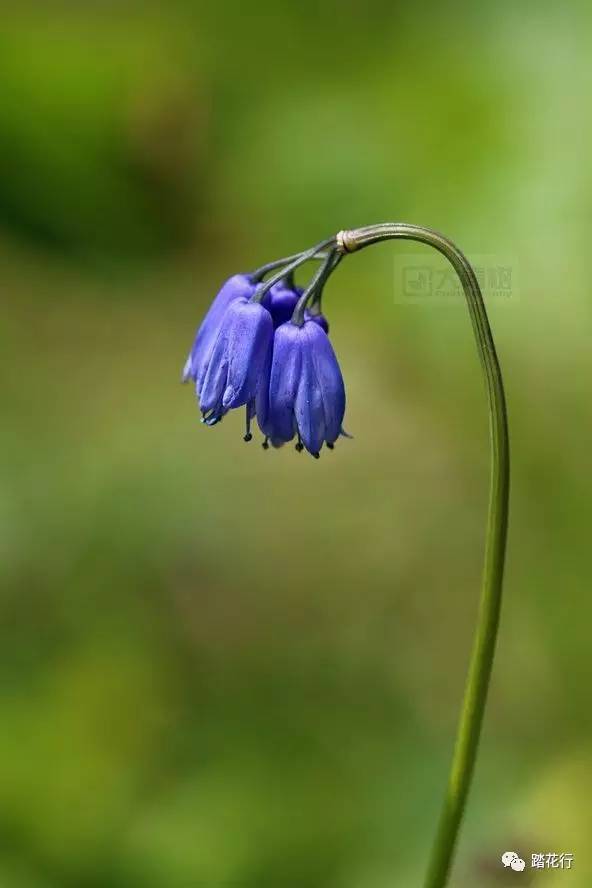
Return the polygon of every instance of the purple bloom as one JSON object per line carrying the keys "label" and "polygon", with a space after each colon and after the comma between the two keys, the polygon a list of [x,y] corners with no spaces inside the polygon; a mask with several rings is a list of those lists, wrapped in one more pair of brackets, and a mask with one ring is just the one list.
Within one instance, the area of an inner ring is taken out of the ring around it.
{"label": "purple bloom", "polygon": [[[271,313],[275,328],[291,320],[295,308],[304,291],[302,287],[291,287],[282,280],[272,287],[263,300],[263,304]],[[323,314],[317,310],[305,309],[305,319],[315,321],[328,335],[329,329],[329,323]]]}
{"label": "purple bloom", "polygon": [[275,328],[290,320],[302,291],[300,288],[291,288],[282,280],[273,286],[264,298],[262,303],[271,313]]}
{"label": "purple bloom", "polygon": [[216,342],[221,322],[228,308],[238,298],[248,299],[254,294],[257,284],[247,274],[237,274],[227,280],[219,291],[199,328],[192,348],[184,368],[182,380],[186,382],[190,379],[195,382],[198,394],[200,395],[213,348]]}
{"label": "purple bloom", "polygon": [[230,409],[249,404],[254,400],[261,385],[267,386],[273,335],[273,323],[270,313],[260,303],[250,302],[244,298],[233,299],[224,313],[219,325],[217,334],[204,369],[201,390],[197,381],[197,386],[202,414],[207,424],[214,424]]}
{"label": "purple bloom", "polygon": [[[280,446],[297,436],[296,450],[306,449],[317,458],[324,443],[331,449],[343,430],[341,426],[345,408],[345,391],[340,369],[328,338],[329,326],[320,309],[322,288],[328,274],[337,264],[334,250],[324,257],[324,264],[305,290],[294,285],[293,270],[314,255],[312,250],[269,264],[250,274],[238,274],[227,280],[217,295],[199,328],[183,373],[183,381],[194,380],[204,423],[209,426],[217,424],[229,410],[244,406],[246,414],[245,442],[252,440],[251,423],[255,417],[266,437],[263,446]],[[266,282],[264,276],[279,266],[283,269]]]}
{"label": "purple bloom", "polygon": [[325,442],[331,448],[342,432],[342,423],[345,410],[345,390],[342,375],[333,349],[325,332],[319,324],[309,318],[301,327],[291,323],[282,324],[275,333],[268,391],[260,388],[257,400],[257,417],[262,430],[276,447],[297,437],[299,450],[303,446],[316,458]]}

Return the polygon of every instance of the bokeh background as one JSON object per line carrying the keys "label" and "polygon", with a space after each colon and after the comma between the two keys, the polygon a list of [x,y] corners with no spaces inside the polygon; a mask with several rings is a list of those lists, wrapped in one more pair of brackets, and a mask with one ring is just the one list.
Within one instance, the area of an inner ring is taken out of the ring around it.
{"label": "bokeh background", "polygon": [[[390,243],[346,259],[327,288],[326,309],[348,388],[347,429],[355,436],[318,460],[242,442],[242,415],[212,429],[201,427],[192,391],[179,385],[180,371],[199,320],[224,278],[307,246],[344,227],[398,219],[437,227],[491,266],[511,266],[512,287],[488,302],[506,380],[512,433],[513,476],[506,592],[500,643],[479,761],[452,881],[457,888],[522,884],[583,888],[592,884],[592,713],[590,705],[590,376],[591,7],[587,4],[443,4],[270,2],[3,3],[0,39],[1,521],[0,884],[3,888],[411,888],[421,882],[443,792],[476,613],[488,485],[487,419],[481,375],[467,315],[460,299],[406,299],[394,257],[412,253],[420,264],[433,262],[425,249]],[[514,873],[501,868],[500,854],[509,851],[574,853],[573,870]]]}

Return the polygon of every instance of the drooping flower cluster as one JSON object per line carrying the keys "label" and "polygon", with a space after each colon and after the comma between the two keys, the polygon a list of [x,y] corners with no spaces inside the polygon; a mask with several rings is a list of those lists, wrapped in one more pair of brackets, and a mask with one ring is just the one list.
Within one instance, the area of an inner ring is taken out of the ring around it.
{"label": "drooping flower cluster", "polygon": [[[321,310],[321,296],[324,283],[341,258],[332,245],[327,255],[320,253],[325,244],[287,260],[280,260],[251,274],[238,274],[227,280],[217,295],[199,328],[183,372],[183,382],[194,381],[204,424],[211,426],[217,424],[229,410],[244,406],[246,413],[246,441],[252,440],[251,423],[255,417],[264,436],[263,447],[278,447],[296,438],[296,450],[305,449],[317,459],[324,444],[331,449],[339,436],[343,434],[342,424],[345,410],[345,389],[340,368],[328,336],[329,326]],[[294,284],[292,274],[295,267],[312,258],[325,259],[307,289],[303,290]],[[266,281],[264,276],[275,270],[275,274]]]}

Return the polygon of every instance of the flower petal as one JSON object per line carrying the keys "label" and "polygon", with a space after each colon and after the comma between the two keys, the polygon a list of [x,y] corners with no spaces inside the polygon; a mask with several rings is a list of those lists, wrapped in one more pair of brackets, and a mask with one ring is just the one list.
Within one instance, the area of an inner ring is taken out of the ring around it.
{"label": "flower petal", "polygon": [[320,326],[305,322],[304,330],[309,342],[309,348],[316,378],[323,399],[324,419],[325,427],[324,431],[325,439],[328,443],[334,443],[340,435],[346,404],[345,388],[340,368],[329,338]]}
{"label": "flower petal", "polygon": [[303,349],[301,374],[295,402],[295,415],[299,433],[305,448],[314,455],[319,452],[325,439],[325,415],[323,395],[317,376],[312,351],[307,347]]}
{"label": "flower petal", "polygon": [[203,385],[211,354],[217,338],[221,321],[226,311],[232,302],[239,298],[248,299],[254,292],[257,286],[247,274],[237,274],[227,280],[220,290],[212,303],[197,332],[195,340],[184,368],[183,377],[184,382],[192,379],[196,382],[199,394]]}
{"label": "flower petal", "polygon": [[199,397],[201,410],[204,415],[211,412],[217,415],[223,411],[222,399],[227,384],[228,366],[228,354],[227,350],[228,340],[227,331],[223,328],[219,333],[210,355],[210,359],[204,377],[203,384],[200,391],[198,382],[196,385],[196,391]]}
{"label": "flower petal", "polygon": [[283,280],[274,285],[265,298],[263,303],[271,313],[275,329],[290,320],[302,291],[300,288],[293,289],[287,286]]}
{"label": "flower petal", "polygon": [[237,300],[228,309],[224,320],[228,323],[228,342],[227,346],[228,364],[227,385],[223,395],[223,406],[228,409],[242,406],[255,397],[259,386],[261,375],[272,347],[273,325],[270,313],[260,303]]}
{"label": "flower petal", "polygon": [[301,347],[301,329],[290,322],[277,328],[274,335],[273,352],[269,385],[269,402],[266,418],[258,417],[262,431],[276,442],[292,440],[295,434],[294,405],[298,388],[302,364]]}

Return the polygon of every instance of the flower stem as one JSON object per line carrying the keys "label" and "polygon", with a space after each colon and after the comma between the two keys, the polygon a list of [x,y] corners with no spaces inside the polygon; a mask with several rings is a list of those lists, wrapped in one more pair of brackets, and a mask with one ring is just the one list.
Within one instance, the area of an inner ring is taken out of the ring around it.
{"label": "flower stem", "polygon": [[[328,247],[335,248],[335,236],[332,236],[313,247],[299,254],[295,254],[294,258],[278,272],[266,281],[260,285],[251,298],[251,302],[260,302],[273,286],[299,267],[306,262],[315,258],[319,252],[323,251]],[[284,260],[279,260],[283,263]]]}
{"label": "flower stem", "polygon": [[308,287],[304,290],[297,303],[292,316],[292,322],[301,328],[304,322],[304,313],[308,303],[321,294],[324,286],[329,276],[335,269],[343,257],[343,254],[338,253],[336,249],[332,249],[328,254],[325,260],[313,277]]}
{"label": "flower stem", "polygon": [[509,435],[503,381],[485,306],[478,283],[470,263],[453,243],[435,231],[406,223],[386,223],[339,233],[337,240],[341,252],[350,252],[380,241],[395,238],[414,240],[432,246],[447,258],[457,273],[463,288],[485,377],[488,400],[491,452],[490,490],[482,587],[477,624],[447,788],[438,828],[424,884],[425,888],[443,888],[448,880],[459,831],[473,775],[490,680],[499,625],[508,518],[509,480]]}
{"label": "flower stem", "polygon": [[[250,276],[254,281],[259,282],[270,272],[282,267],[300,258],[302,254],[300,253],[296,253],[268,263],[260,267],[250,274]],[[327,254],[322,251],[316,253],[310,258],[317,260],[325,260]]]}

